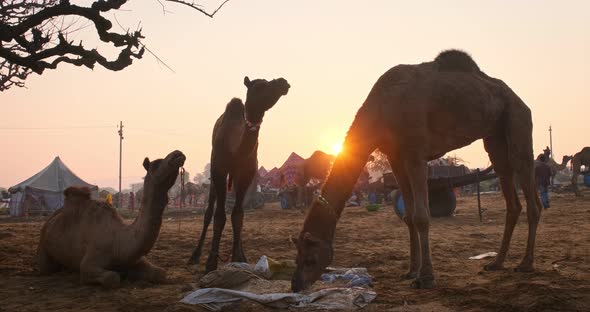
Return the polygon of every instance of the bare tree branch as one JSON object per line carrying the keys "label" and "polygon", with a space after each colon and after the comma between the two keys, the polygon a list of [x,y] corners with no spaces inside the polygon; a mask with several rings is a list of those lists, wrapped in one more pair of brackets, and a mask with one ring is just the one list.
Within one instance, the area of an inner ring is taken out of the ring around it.
{"label": "bare tree branch", "polygon": [[219,7],[211,13],[206,12],[202,7],[202,6],[195,3],[194,1],[189,3],[188,1],[178,0],[167,0],[165,1],[172,2],[182,4],[196,10],[209,17],[211,18],[230,0],[225,0],[225,1],[221,3]]}
{"label": "bare tree branch", "polygon": [[[32,73],[42,74],[46,69],[55,69],[61,62],[93,69],[96,63],[109,70],[118,71],[130,66],[134,59],[141,59],[146,50],[155,56],[158,61],[163,63],[161,59],[147,49],[141,41],[144,37],[140,26],[134,31],[126,30],[121,26],[122,32],[112,31],[113,24],[109,18],[105,17],[104,13],[118,10],[130,0],[95,0],[88,6],[71,5],[70,0],[0,0],[0,91],[6,90],[13,86],[23,87],[25,79]],[[86,49],[81,42],[74,44],[73,40],[69,40],[69,36],[92,25],[99,40],[120,50],[116,59],[109,60],[96,49]],[[178,0],[165,0],[186,5],[210,17],[214,16],[228,0],[224,1],[213,13],[208,13],[197,4]]]}

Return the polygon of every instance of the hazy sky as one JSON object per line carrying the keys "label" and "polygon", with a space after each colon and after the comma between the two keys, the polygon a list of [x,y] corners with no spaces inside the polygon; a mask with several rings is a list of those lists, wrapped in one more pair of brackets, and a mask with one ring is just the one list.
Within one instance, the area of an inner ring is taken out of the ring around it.
{"label": "hazy sky", "polygon": [[[286,78],[292,86],[288,95],[266,114],[260,136],[259,163],[267,167],[279,166],[293,150],[306,158],[317,148],[329,151],[333,145],[341,142],[356,112],[379,76],[391,67],[401,63],[409,64],[430,61],[443,49],[458,48],[468,51],[486,74],[505,80],[533,111],[535,153],[549,144],[547,127],[554,126],[553,145],[557,157],[574,153],[589,144],[590,28],[590,1],[383,1],[231,0],[213,20],[187,8],[169,3],[167,9],[174,12],[164,15],[158,1],[134,0],[115,15],[122,24],[133,29],[141,21],[146,45],[174,69],[174,73],[161,66],[149,53],[122,72],[111,72],[97,67],[94,71],[62,64],[58,70],[29,78],[26,89],[15,88],[0,94],[0,186],[9,187],[27,178],[51,162],[57,155],[82,178],[101,187],[117,185],[119,146],[116,124],[121,120],[126,124],[123,154],[123,185],[140,181],[144,171],[141,164],[144,157],[159,158],[177,148],[187,155],[186,169],[192,174],[202,171],[210,156],[211,131],[214,123],[232,97],[246,97],[242,78]],[[480,140],[470,146],[452,153],[468,161],[469,166],[485,166],[489,162]],[[74,38],[84,39],[88,48],[103,46],[91,37],[87,28]],[[210,9],[221,1],[201,1]]]}

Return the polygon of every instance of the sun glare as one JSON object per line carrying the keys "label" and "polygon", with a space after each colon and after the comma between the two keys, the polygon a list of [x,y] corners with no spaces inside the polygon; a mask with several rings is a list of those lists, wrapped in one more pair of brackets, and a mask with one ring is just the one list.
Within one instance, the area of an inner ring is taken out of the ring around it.
{"label": "sun glare", "polygon": [[335,144],[333,145],[332,146],[332,152],[334,155],[338,155],[342,150],[342,144]]}

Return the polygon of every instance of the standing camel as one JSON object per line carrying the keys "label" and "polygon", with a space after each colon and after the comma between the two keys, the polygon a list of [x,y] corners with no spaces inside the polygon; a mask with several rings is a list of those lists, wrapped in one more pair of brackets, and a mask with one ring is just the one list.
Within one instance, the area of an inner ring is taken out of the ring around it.
{"label": "standing camel", "polygon": [[570,156],[566,156],[568,155],[562,157],[562,163],[560,164],[555,161],[551,156],[552,153],[550,148],[546,147],[543,151],[543,155],[545,155],[546,162],[549,166],[551,170],[551,184],[553,185],[554,178],[557,173],[563,170],[567,167],[567,163],[574,157]]}
{"label": "standing camel", "polygon": [[301,175],[301,181],[298,181],[297,191],[298,193],[298,205],[305,206],[307,202],[307,198],[306,185],[313,179],[317,179],[323,181],[326,177],[328,173],[335,158],[335,156],[325,153],[319,150],[317,150],[308,158],[303,161],[301,169],[303,171]]}
{"label": "standing camel", "polygon": [[513,231],[522,209],[515,187],[515,174],[519,179],[526,199],[529,230],[525,256],[516,271],[534,271],[533,261],[536,232],[541,211],[541,203],[535,186],[531,111],[525,104],[506,84],[483,73],[467,53],[450,49],[439,54],[434,61],[415,65],[398,65],[380,77],[357,113],[345,139],[343,151],[339,154],[321,191],[306,217],[297,242],[297,267],[292,280],[293,291],[301,291],[318,279],[324,270],[332,261],[335,230],[345,204],[370,154],[377,148],[386,154],[394,172],[406,204],[405,222],[409,230],[410,242],[410,266],[405,278],[415,278],[411,286],[415,288],[435,288],[435,281],[430,249],[427,174],[427,162],[481,138],[502,184],[502,190],[507,206],[506,226],[499,253],[493,261],[485,266],[486,270],[502,270]]}
{"label": "standing camel", "polygon": [[584,147],[582,150],[574,155],[572,161],[573,171],[572,180],[572,184],[576,196],[582,196],[582,195],[578,188],[577,181],[578,177],[581,172],[581,166],[585,166],[586,168],[590,168],[590,147]]}
{"label": "standing camel", "polygon": [[244,105],[240,99],[234,98],[228,103],[224,112],[218,119],[213,129],[211,162],[211,183],[208,206],[205,213],[203,226],[198,244],[189,260],[189,264],[197,264],[199,260],[209,224],[213,216],[214,206],[217,200],[215,212],[213,241],[206,265],[206,273],[217,269],[217,261],[221,237],[226,221],[225,209],[226,191],[234,184],[236,196],[235,206],[232,211],[231,218],[233,233],[232,261],[241,262],[247,262],[242,245],[241,236],[244,214],[242,204],[248,188],[257,171],[257,152],[259,131],[265,112],[274,106],[282,96],[287,94],[290,87],[286,79],[281,78],[270,81],[259,79],[250,81],[249,77],[244,77],[244,83],[247,88],[247,97]]}

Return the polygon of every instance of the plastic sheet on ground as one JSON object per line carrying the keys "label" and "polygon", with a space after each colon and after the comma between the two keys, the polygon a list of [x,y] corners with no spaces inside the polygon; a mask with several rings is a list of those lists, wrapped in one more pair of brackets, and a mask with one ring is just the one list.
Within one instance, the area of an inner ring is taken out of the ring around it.
{"label": "plastic sheet on ground", "polygon": [[497,256],[497,252],[485,252],[487,253],[483,253],[476,256],[469,257],[470,260],[477,260],[494,257]]}
{"label": "plastic sheet on ground", "polygon": [[322,274],[320,279],[324,282],[330,284],[341,282],[345,282],[347,287],[363,287],[372,285],[372,276],[367,272],[366,268],[349,268],[333,269],[333,268],[327,273]]}
{"label": "plastic sheet on ground", "polygon": [[353,288],[333,288],[323,289],[309,294],[287,293],[256,294],[248,292],[227,289],[213,288],[206,288],[197,290],[185,296],[181,301],[182,303],[202,306],[211,311],[220,311],[226,306],[234,304],[244,300],[250,300],[269,307],[280,309],[294,308],[315,309],[356,309],[365,307],[377,296],[374,291],[364,288],[355,287]]}

